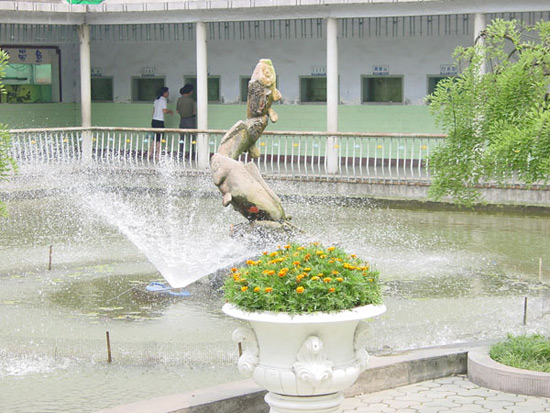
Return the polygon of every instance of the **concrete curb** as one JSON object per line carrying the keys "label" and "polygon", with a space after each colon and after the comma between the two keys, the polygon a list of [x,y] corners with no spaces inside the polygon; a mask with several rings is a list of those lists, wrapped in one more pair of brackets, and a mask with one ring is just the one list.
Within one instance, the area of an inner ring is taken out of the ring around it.
{"label": "concrete curb", "polygon": [[471,382],[480,386],[509,393],[543,397],[550,397],[550,373],[538,372],[510,367],[497,362],[490,358],[488,348],[471,350],[468,354],[468,378]]}
{"label": "concrete curb", "polygon": [[251,380],[243,380],[180,394],[159,397],[103,410],[97,413],[209,413],[213,412],[234,413],[267,413],[269,408],[264,399],[266,391],[258,386]]}
{"label": "concrete curb", "polygon": [[[488,342],[451,345],[407,351],[387,356],[371,357],[368,368],[353,386],[345,392],[345,397],[353,397],[362,394],[375,392],[457,374],[465,374],[467,365],[467,355],[469,351],[481,346],[486,347]],[[236,413],[266,413],[270,410],[264,399],[266,391],[259,387],[250,380],[244,380],[180,394],[160,397],[144,401],[102,410],[98,413],[136,413],[140,412],[155,413],[204,413],[211,412]]]}

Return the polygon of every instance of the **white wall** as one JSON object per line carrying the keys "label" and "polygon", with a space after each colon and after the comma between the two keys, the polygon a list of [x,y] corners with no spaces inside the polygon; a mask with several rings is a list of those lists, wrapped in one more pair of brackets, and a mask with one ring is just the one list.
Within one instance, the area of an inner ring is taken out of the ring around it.
{"label": "white wall", "polygon": [[79,68],[79,44],[63,44],[59,46],[61,57],[61,84],[62,82],[61,98],[63,102],[74,102],[80,100],[80,83],[79,79],[80,75]]}
{"label": "white wall", "polygon": [[[427,75],[438,75],[442,64],[452,63],[451,55],[457,44],[470,45],[472,41],[469,36],[443,35],[435,36],[339,38],[339,64],[341,101],[345,104],[361,104],[361,75],[372,75],[372,66],[378,64],[390,65],[390,75],[404,75],[404,103],[421,104],[427,90]],[[326,66],[326,39],[311,38],[307,39],[233,40],[217,40],[208,42],[208,63],[211,75],[220,75],[222,100],[226,103],[238,102],[240,91],[240,76],[250,76],[257,61],[262,58],[271,58],[279,78],[279,87],[286,103],[297,103],[299,99],[299,75],[311,75],[311,66]],[[177,43],[91,43],[91,66],[101,68],[104,76],[114,76],[114,94],[116,102],[131,102],[131,76],[141,76],[141,67],[155,67],[157,76],[166,76],[166,84],[171,90],[171,98],[176,99],[185,75],[195,74],[195,45],[193,41],[188,40]],[[74,86],[72,93],[65,85],[72,83],[70,78],[78,75],[78,61],[63,54],[64,102],[78,95],[78,79],[72,79]]]}

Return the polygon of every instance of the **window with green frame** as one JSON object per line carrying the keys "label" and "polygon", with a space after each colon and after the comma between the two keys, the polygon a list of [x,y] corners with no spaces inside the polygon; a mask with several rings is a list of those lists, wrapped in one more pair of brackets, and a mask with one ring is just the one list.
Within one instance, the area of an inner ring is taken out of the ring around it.
{"label": "window with green frame", "polygon": [[325,76],[301,76],[300,79],[300,102],[306,103],[319,102],[327,102],[327,80]]}
{"label": "window with green frame", "polygon": [[96,101],[113,102],[113,77],[91,77],[91,100]]}
{"label": "window with green frame", "polygon": [[431,76],[429,74],[428,79],[428,88],[427,92],[428,94],[432,94],[434,92],[437,85],[440,81],[450,76],[435,75]]}
{"label": "window with green frame", "polygon": [[[207,84],[208,90],[208,102],[216,103],[221,101],[220,84],[220,76],[208,76]],[[184,83],[186,84],[188,83],[193,85],[195,89],[195,93],[191,96],[196,100],[197,92],[196,80],[196,76],[192,75],[185,75],[184,78]]]}
{"label": "window with green frame", "polygon": [[6,103],[48,103],[52,102],[52,71],[51,64],[18,64],[8,64],[5,70],[5,76],[3,80],[5,87],[6,94],[0,94],[0,102]]}
{"label": "window with green frame", "polygon": [[133,77],[132,80],[132,90],[131,90],[133,102],[152,102],[157,99],[158,95],[160,89],[165,86],[165,77]]}
{"label": "window with green frame", "polygon": [[367,103],[403,103],[403,76],[364,76],[362,79],[362,102]]}
{"label": "window with green frame", "polygon": [[248,102],[247,101],[248,91],[248,84],[251,78],[250,76],[241,76],[240,79],[240,101],[244,103]]}

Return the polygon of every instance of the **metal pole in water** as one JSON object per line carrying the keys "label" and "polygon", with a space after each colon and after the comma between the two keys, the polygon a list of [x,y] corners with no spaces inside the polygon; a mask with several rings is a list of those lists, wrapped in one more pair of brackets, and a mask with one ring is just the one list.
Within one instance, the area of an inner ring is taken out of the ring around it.
{"label": "metal pole in water", "polygon": [[527,297],[525,297],[525,299],[523,301],[523,325],[527,325]]}
{"label": "metal pole in water", "polygon": [[110,341],[109,331],[106,331],[106,335],[107,351],[107,362],[110,363],[112,362],[111,350]]}
{"label": "metal pole in water", "polygon": [[238,353],[239,357],[241,357],[243,352],[242,349],[242,344],[240,341],[238,344]]}
{"label": "metal pole in water", "polygon": [[49,248],[49,259],[48,270],[51,270],[52,266],[52,257],[53,245],[50,245]]}
{"label": "metal pole in water", "polygon": [[542,282],[542,259],[543,258],[539,257],[539,282]]}

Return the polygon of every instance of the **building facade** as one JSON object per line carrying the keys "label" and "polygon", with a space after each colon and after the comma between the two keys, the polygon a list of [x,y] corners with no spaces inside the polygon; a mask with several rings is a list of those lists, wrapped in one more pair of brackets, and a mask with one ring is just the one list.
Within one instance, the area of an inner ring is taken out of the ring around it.
{"label": "building facade", "polygon": [[[178,89],[188,82],[198,84],[199,127],[222,127],[226,125],[208,121],[208,106],[242,104],[246,99],[246,85],[256,63],[261,58],[271,58],[278,74],[278,87],[283,96],[282,105],[293,105],[298,117],[313,112],[322,117],[316,130],[337,130],[339,109],[354,118],[381,104],[390,111],[393,106],[424,106],[426,97],[442,77],[455,75],[459,69],[453,64],[452,53],[457,46],[471,46],[480,31],[494,18],[516,19],[529,24],[550,19],[550,3],[541,0],[480,2],[467,0],[417,1],[292,0],[148,1],[106,0],[97,6],[72,5],[62,0],[42,2],[1,0],[0,5],[0,46],[11,54],[6,80],[8,94],[1,99],[0,112],[13,121],[15,107],[27,103],[53,103],[64,120],[76,102],[81,106],[80,117],[72,123],[127,125],[126,118],[133,113],[140,120],[135,126],[147,126],[151,103],[160,85],[170,87],[172,101],[178,98]],[[40,112],[54,109],[24,109],[25,116],[40,118]]]}

